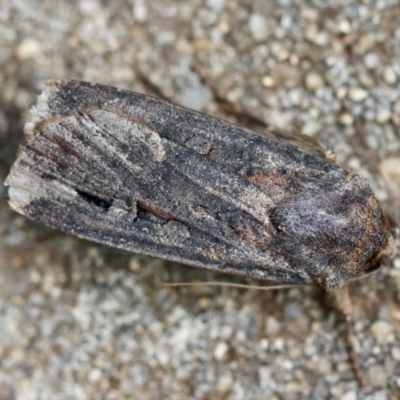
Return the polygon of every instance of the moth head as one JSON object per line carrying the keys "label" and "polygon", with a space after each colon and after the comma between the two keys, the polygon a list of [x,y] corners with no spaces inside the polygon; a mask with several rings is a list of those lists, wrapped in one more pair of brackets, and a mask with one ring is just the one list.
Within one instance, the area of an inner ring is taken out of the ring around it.
{"label": "moth head", "polygon": [[378,268],[387,250],[391,238],[389,221],[385,217],[367,182],[357,175],[345,175],[338,178],[336,177],[314,180],[304,176],[292,181],[292,192],[273,212],[271,221],[278,231],[274,244],[278,250],[296,270],[305,270],[312,280],[327,290],[337,289],[345,285],[347,281],[365,275]]}
{"label": "moth head", "polygon": [[375,273],[383,266],[385,265],[387,261],[394,257],[398,249],[400,248],[399,229],[394,227],[394,223],[387,218],[384,219],[383,226],[387,234],[387,241],[385,245],[383,245],[380,251],[363,265],[355,276],[348,280],[357,280],[362,279]]}

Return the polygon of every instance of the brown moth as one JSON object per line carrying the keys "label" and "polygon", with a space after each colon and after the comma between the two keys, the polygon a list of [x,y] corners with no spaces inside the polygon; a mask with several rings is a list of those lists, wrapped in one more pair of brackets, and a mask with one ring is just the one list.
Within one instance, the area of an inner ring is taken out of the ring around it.
{"label": "brown moth", "polygon": [[340,288],[349,280],[360,277],[378,267],[391,239],[390,228],[368,183],[359,176],[350,174],[323,157],[305,152],[286,142],[270,138],[225,121],[140,94],[103,85],[74,81],[50,81],[32,111],[31,121],[25,127],[25,141],[6,181],[9,191],[9,204],[17,212],[66,232],[104,244],[212,270],[282,283],[319,285],[328,290]]}

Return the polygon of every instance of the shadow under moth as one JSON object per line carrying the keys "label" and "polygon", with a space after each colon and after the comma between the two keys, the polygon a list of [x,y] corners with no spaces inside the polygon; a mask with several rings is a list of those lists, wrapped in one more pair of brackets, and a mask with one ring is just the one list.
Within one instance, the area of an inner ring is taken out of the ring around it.
{"label": "shadow under moth", "polygon": [[301,149],[285,141],[256,133],[234,124],[144,95],[103,85],[74,81],[49,81],[36,106],[32,109],[30,122],[26,124],[24,143],[5,183],[9,188],[9,204],[17,212],[71,234],[125,250],[159,257],[199,267],[283,284],[304,285],[318,285],[327,290],[336,289],[378,268],[391,240],[390,226],[366,181],[357,175],[350,174],[317,152]]}
{"label": "shadow under moth", "polygon": [[24,143],[5,183],[9,188],[9,204],[17,212],[71,234],[122,249],[163,258],[195,266],[243,276],[294,285],[319,285],[328,290],[342,287],[347,281],[364,275],[378,267],[390,240],[390,228],[368,183],[359,176],[350,174],[321,156],[302,151],[291,144],[262,135],[225,121],[137,93],[102,85],[76,81],[50,81],[31,112],[31,121],[26,124]]}

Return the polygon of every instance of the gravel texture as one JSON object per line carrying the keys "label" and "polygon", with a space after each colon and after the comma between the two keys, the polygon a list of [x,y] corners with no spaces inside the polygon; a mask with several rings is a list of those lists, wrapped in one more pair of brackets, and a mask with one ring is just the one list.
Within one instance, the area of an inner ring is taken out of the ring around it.
{"label": "gravel texture", "polygon": [[398,223],[400,210],[400,3],[396,0],[367,0],[350,2],[341,0],[254,0],[156,1],[134,0],[100,1],[2,0],[0,8],[0,399],[251,399],[398,399],[400,395],[400,256],[398,252],[378,274],[351,285],[355,323],[356,346],[369,388],[361,391],[349,364],[345,344],[345,326],[329,295],[316,288],[261,292],[223,287],[163,288],[161,282],[202,280],[245,281],[159,260],[113,250],[62,234],[18,216],[7,207],[5,190],[2,184],[14,159],[28,110],[48,78],[74,78],[108,84],[151,94],[262,130],[262,121],[269,121],[281,127],[302,132],[325,142],[335,153],[338,164],[368,179],[387,214]]}

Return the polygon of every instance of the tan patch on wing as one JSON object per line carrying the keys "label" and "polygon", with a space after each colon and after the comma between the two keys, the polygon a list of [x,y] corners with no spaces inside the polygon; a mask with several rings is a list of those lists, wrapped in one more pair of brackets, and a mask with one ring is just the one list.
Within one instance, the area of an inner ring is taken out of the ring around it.
{"label": "tan patch on wing", "polygon": [[265,193],[275,202],[277,202],[284,198],[287,191],[287,187],[288,183],[286,178],[281,175],[277,173],[271,173],[269,174],[258,174],[246,177],[247,179],[255,185]]}

